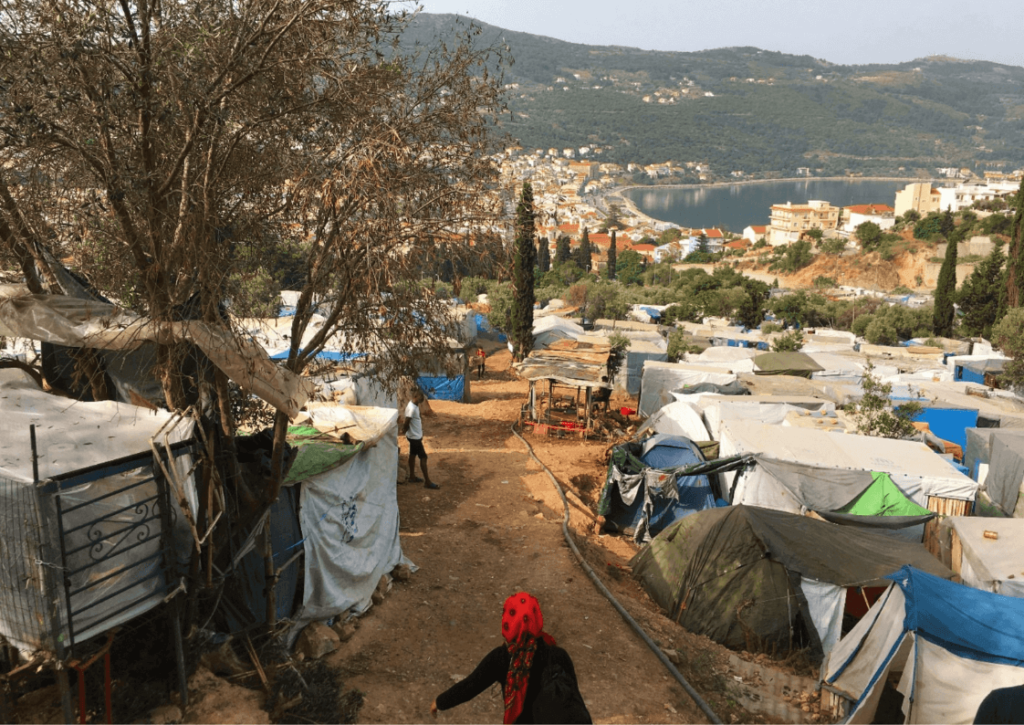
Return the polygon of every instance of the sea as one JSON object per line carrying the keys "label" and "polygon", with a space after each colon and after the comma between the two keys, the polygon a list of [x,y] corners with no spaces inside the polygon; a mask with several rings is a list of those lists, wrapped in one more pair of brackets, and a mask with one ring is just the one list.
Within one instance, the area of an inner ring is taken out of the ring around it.
{"label": "sea", "polygon": [[800,204],[813,200],[823,200],[840,207],[872,203],[893,206],[896,193],[913,180],[861,180],[805,179],[807,180],[773,181],[674,187],[635,187],[621,192],[642,212],[652,218],[686,227],[701,228],[719,228],[741,235],[747,225],[769,225],[770,206],[789,202]]}

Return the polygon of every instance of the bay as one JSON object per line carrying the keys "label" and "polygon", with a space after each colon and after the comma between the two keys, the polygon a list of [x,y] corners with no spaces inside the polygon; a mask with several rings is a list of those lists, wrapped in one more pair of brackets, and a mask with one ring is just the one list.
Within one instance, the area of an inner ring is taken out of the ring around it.
{"label": "bay", "polygon": [[806,179],[802,180],[757,182],[676,187],[636,187],[620,192],[643,213],[652,218],[686,227],[705,228],[717,227],[739,235],[747,225],[769,225],[770,206],[790,202],[801,204],[811,200],[823,200],[840,207],[867,203],[894,205],[896,191],[902,189],[914,180]]}

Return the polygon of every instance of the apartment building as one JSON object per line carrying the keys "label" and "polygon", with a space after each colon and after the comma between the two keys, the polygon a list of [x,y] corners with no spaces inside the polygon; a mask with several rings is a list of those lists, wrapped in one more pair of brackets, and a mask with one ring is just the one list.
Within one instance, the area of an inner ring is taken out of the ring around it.
{"label": "apartment building", "polygon": [[768,242],[774,246],[789,244],[799,240],[802,234],[813,229],[830,230],[836,229],[839,216],[839,207],[833,207],[828,201],[811,200],[803,205],[795,205],[790,202],[772,206],[770,210],[770,220]]}

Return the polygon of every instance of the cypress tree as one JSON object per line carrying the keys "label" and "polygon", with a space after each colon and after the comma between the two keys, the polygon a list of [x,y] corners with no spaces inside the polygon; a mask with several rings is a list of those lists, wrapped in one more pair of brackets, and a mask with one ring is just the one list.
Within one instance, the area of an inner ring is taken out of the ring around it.
{"label": "cypress tree", "polygon": [[939,232],[949,240],[955,229],[955,223],[951,209],[947,207],[946,211],[941,214],[939,221]]}
{"label": "cypress tree", "polygon": [[992,327],[1000,318],[999,313],[1004,283],[1003,266],[1006,259],[1000,244],[977,266],[974,271],[963,283],[957,297],[958,303],[963,313],[961,328],[965,335],[977,335],[990,340]]}
{"label": "cypress tree", "polygon": [[617,247],[616,232],[613,228],[611,232],[610,244],[607,257],[607,279],[612,280],[616,279]]}
{"label": "cypress tree", "polygon": [[538,246],[537,265],[538,273],[542,275],[548,272],[551,266],[550,243],[547,238],[540,238]]}
{"label": "cypress tree", "polygon": [[510,337],[513,344],[513,354],[516,360],[522,361],[532,349],[533,342],[532,329],[533,325],[534,289],[534,272],[536,249],[534,238],[535,222],[532,188],[529,182],[524,182],[519,202],[517,206],[515,222],[515,241],[513,253],[513,272],[512,276],[513,290]]}
{"label": "cypress tree", "polygon": [[584,226],[580,243],[576,251],[574,260],[581,270],[585,272],[589,272],[592,264],[591,259],[592,251],[589,239],[588,229]]}
{"label": "cypress tree", "polygon": [[1008,253],[1006,283],[1006,308],[1012,308],[1024,306],[1024,180],[1022,180],[1021,185],[1017,193],[1016,209],[1010,232],[1011,239]]}
{"label": "cypress tree", "polygon": [[956,292],[957,243],[950,241],[947,245],[944,261],[940,271],[935,297],[933,316],[933,332],[936,336],[951,337],[954,318],[954,303]]}
{"label": "cypress tree", "polygon": [[569,237],[564,234],[557,239],[555,253],[555,264],[563,264],[571,259],[571,241]]}

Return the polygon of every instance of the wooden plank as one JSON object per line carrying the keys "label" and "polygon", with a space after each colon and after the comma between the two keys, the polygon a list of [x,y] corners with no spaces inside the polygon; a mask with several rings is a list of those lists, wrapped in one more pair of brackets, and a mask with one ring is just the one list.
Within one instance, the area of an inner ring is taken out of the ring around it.
{"label": "wooden plank", "polygon": [[951,569],[956,575],[961,575],[962,559],[963,554],[962,543],[955,529],[951,531]]}

